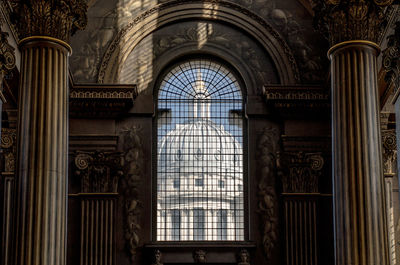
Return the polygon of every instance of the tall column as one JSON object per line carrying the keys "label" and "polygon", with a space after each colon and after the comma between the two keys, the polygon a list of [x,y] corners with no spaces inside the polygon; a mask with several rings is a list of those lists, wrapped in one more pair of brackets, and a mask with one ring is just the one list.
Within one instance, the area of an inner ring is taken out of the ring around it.
{"label": "tall column", "polygon": [[86,5],[83,0],[52,1],[38,0],[13,1],[15,13],[18,19],[16,23],[19,31],[21,56],[21,68],[18,109],[19,113],[17,138],[18,142],[17,175],[17,186],[16,193],[17,201],[16,216],[15,259],[14,264],[21,265],[63,265],[66,261],[67,175],[68,129],[68,100],[69,96],[68,81],[68,57],[71,53],[71,47],[67,44],[71,32],[86,24]]}
{"label": "tall column", "polygon": [[322,29],[329,29],[325,33],[329,38],[331,46],[328,54],[331,61],[332,101],[332,141],[334,220],[335,240],[335,259],[337,265],[354,264],[366,265],[377,264],[384,265],[389,264],[387,230],[385,206],[383,169],[382,164],[378,93],[377,88],[377,57],[379,53],[379,47],[376,43],[379,35],[382,7],[391,4],[391,0],[384,1],[376,0],[349,0],[328,1],[320,0],[315,8],[316,16],[316,24]]}

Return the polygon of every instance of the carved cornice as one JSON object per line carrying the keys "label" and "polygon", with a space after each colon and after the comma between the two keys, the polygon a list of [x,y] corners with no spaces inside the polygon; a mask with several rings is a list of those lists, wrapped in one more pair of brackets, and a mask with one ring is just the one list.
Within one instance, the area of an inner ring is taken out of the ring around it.
{"label": "carved cornice", "polygon": [[378,43],[382,29],[382,25],[384,21],[384,8],[392,4],[394,0],[316,0],[314,7],[315,16],[314,19],[314,25],[325,37],[329,39],[331,46],[341,42],[352,40],[366,40]]}
{"label": "carved cornice", "polygon": [[382,147],[383,145],[382,153],[384,172],[385,175],[393,176],[396,172],[397,166],[397,150],[396,137],[396,133],[394,129],[390,130],[382,130]]}
{"label": "carved cornice", "polygon": [[16,129],[10,128],[1,128],[1,138],[2,160],[2,164],[1,171],[4,173],[10,173],[15,171],[16,151]]}
{"label": "carved cornice", "polygon": [[395,91],[395,95],[400,88],[400,21],[397,21],[395,24],[394,34],[388,37],[388,42],[387,47],[382,53],[382,66],[385,73],[385,80],[389,85],[393,84]]}
{"label": "carved cornice", "polygon": [[278,144],[279,136],[277,128],[269,127],[265,127],[258,143],[258,155],[259,159],[258,161],[260,168],[260,178],[258,182],[258,194],[259,198],[258,205],[258,211],[260,215],[262,223],[262,234],[263,232],[262,242],[264,253],[267,258],[271,258],[273,251],[276,246],[278,238],[278,204],[277,195],[275,189],[276,158],[278,150]]}
{"label": "carved cornice", "polygon": [[122,154],[117,152],[92,152],[76,151],[74,157],[75,176],[80,178],[81,186],[81,193],[116,193],[118,190],[118,183],[120,178],[123,174],[122,169]]}
{"label": "carved cornice", "polygon": [[314,114],[327,114],[329,111],[330,105],[328,89],[318,86],[303,86],[299,85],[293,86],[265,85],[263,88],[263,95],[267,104],[271,105],[283,115],[292,116]]}
{"label": "carved cornice", "polygon": [[136,85],[107,85],[95,84],[93,85],[76,85],[71,88],[70,95],[70,116],[75,117],[115,117],[126,111],[133,106],[134,100],[138,94]]}
{"label": "carved cornice", "polygon": [[279,153],[277,161],[278,167],[281,174],[283,190],[284,193],[318,193],[318,181],[320,176],[321,176],[324,163],[324,160],[321,153],[306,153],[299,151],[301,152],[287,152]]}
{"label": "carved cornice", "polygon": [[66,42],[69,42],[70,35],[75,33],[78,30],[83,30],[86,26],[87,22],[87,18],[86,14],[87,10],[87,5],[85,0],[13,0],[9,0],[12,7],[11,19],[12,23],[16,25],[19,37],[21,39],[32,36],[48,36],[59,39]]}

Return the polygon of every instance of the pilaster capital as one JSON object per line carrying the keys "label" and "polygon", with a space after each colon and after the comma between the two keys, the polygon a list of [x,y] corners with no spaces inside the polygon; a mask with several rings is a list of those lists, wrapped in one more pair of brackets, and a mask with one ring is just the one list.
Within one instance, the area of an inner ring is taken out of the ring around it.
{"label": "pilaster capital", "polygon": [[314,27],[318,29],[327,39],[328,37],[331,46],[341,42],[352,40],[367,40],[377,43],[384,19],[384,7],[391,5],[395,0],[316,0],[314,7],[315,16],[314,19]]}
{"label": "pilaster capital", "polygon": [[20,39],[32,36],[49,36],[63,41],[68,43],[70,35],[74,34],[78,30],[82,30],[86,27],[87,21],[87,5],[85,0],[10,0],[13,11],[11,15],[11,20],[16,26]]}

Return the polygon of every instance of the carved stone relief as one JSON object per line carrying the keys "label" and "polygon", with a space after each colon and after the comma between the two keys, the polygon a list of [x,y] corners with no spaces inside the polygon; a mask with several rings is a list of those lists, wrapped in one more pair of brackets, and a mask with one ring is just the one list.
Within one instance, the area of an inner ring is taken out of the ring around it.
{"label": "carved stone relief", "polygon": [[387,48],[381,53],[383,54],[382,59],[382,66],[385,72],[386,72],[385,77],[385,81],[389,84],[394,83],[394,89],[397,90],[400,88],[400,21],[395,22],[394,34],[388,37],[388,41]]}
{"label": "carved stone relief", "polygon": [[396,174],[397,170],[397,154],[396,135],[395,130],[383,130],[382,133],[383,153],[383,158],[384,174],[387,175],[392,175]]}
{"label": "carved stone relief", "polygon": [[242,250],[241,250],[239,254],[238,265],[250,265],[250,255],[248,251],[244,249]]}
{"label": "carved stone relief", "polygon": [[204,22],[184,22],[165,27],[144,39],[139,43],[128,57],[121,71],[119,79],[120,83],[138,83],[138,91],[146,90],[153,79],[154,66],[158,60],[162,60],[165,53],[177,48],[184,46],[191,45],[194,49],[198,48],[199,43],[203,43],[200,49],[204,49],[204,46],[220,47],[230,52],[245,62],[247,66],[254,76],[259,87],[267,83],[279,83],[278,76],[271,60],[253,40],[240,32],[219,23],[202,21]]}
{"label": "carved stone relief", "polygon": [[81,184],[81,193],[116,193],[118,190],[118,182],[123,173],[122,170],[122,164],[121,153],[115,152],[92,152],[76,151],[74,161],[74,165],[76,169],[75,175],[80,178]]}
{"label": "carved stone relief", "polygon": [[262,243],[265,255],[270,258],[278,240],[278,203],[275,185],[276,163],[278,148],[278,140],[279,136],[277,128],[269,127],[265,127],[258,142],[259,154],[260,177],[258,183],[258,193],[259,197],[258,206],[258,211],[260,215],[262,223],[262,232],[263,234]]}
{"label": "carved stone relief", "polygon": [[284,193],[314,193],[318,192],[318,188],[319,178],[321,176],[324,163],[324,160],[321,153],[305,153],[301,152],[290,152],[278,153],[278,157],[277,162],[279,170],[281,175],[281,179]]}
{"label": "carved stone relief", "polygon": [[[14,48],[9,44],[7,38],[9,33],[3,32],[0,31],[0,91],[2,91],[3,87],[3,79],[6,75],[10,73],[13,68],[15,67],[16,61],[15,55],[14,52]],[[0,25],[1,27],[1,22]]]}
{"label": "carved stone relief", "polygon": [[141,127],[135,126],[131,126],[131,127],[123,129],[120,134],[123,142],[124,162],[123,170],[124,176],[121,181],[121,192],[123,196],[125,215],[124,213],[125,223],[124,233],[127,248],[131,261],[134,261],[136,254],[137,247],[141,245],[139,233],[142,228],[140,224],[140,220],[143,204],[139,199],[140,187],[142,179],[144,160],[142,142],[140,134],[141,134]]}
{"label": "carved stone relief", "polygon": [[3,163],[1,172],[13,172],[15,171],[16,153],[16,129],[5,128],[1,128],[1,144],[3,161],[1,162]]}

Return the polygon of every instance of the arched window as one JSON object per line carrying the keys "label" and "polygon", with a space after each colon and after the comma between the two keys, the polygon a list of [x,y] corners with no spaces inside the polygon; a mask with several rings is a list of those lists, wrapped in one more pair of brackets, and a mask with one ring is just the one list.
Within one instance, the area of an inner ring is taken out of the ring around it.
{"label": "arched window", "polygon": [[239,84],[233,73],[226,67],[214,61],[202,59],[195,59],[182,62],[174,67],[165,75],[161,82],[158,95],[157,138],[157,194],[156,198],[157,212],[156,241],[207,241],[216,240],[237,241],[244,240],[244,198],[243,181],[244,177],[243,164],[243,98]]}

